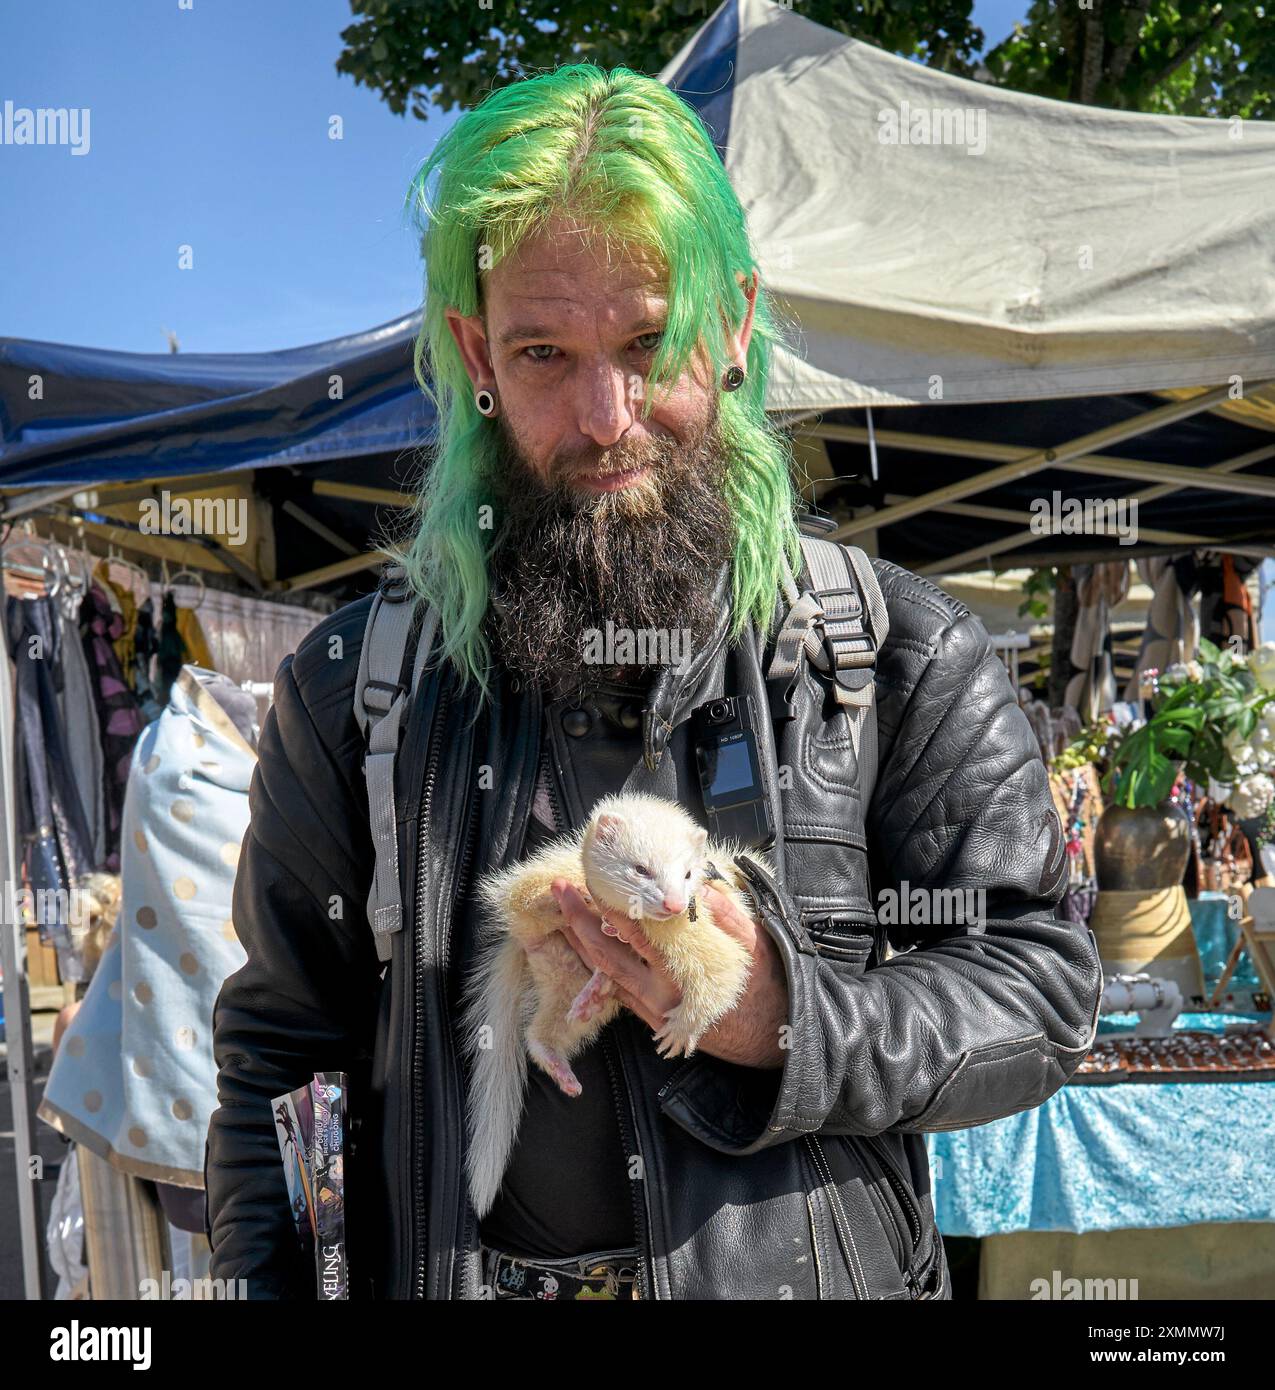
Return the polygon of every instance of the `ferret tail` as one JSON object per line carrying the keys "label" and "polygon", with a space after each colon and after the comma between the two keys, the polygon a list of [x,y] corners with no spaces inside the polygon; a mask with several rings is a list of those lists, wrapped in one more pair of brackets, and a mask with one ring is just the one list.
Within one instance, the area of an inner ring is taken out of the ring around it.
{"label": "ferret tail", "polygon": [[532,1010],[531,978],[522,946],[507,934],[483,954],[465,1009],[464,1041],[471,1063],[467,1110],[469,1141],[466,1168],[471,1200],[480,1219],[492,1208],[513,1149],[523,1109],[528,1066],[523,1038]]}

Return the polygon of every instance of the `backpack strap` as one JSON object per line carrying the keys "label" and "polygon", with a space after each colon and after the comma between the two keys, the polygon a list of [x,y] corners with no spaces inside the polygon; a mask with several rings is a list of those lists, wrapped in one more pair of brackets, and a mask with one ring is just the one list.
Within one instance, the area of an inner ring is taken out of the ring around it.
{"label": "backpack strap", "polygon": [[807,662],[833,681],[833,694],[848,715],[852,745],[860,770],[860,791],[865,806],[875,783],[878,751],[874,680],[875,660],[890,628],[887,607],[869,557],[861,549],[803,533],[800,540],[807,583],[793,585],[795,596],[780,626],[766,677],[773,716],[782,719],[792,718],[801,675]]}
{"label": "backpack strap", "polygon": [[431,606],[426,610],[409,687],[402,685],[402,669],[416,607],[402,565],[387,566],[366,623],[354,693],[354,712],[366,745],[363,767],[368,796],[369,818],[375,857],[373,880],[366,906],[379,961],[389,962],[392,949],[391,935],[402,927],[402,902],[399,869],[394,773],[404,715],[410,707],[438,628],[438,613]]}

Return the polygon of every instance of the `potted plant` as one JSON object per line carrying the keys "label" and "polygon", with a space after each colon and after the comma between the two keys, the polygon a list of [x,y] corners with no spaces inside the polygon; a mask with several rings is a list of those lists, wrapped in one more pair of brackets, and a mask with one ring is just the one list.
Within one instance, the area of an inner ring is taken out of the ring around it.
{"label": "potted plant", "polygon": [[1099,887],[1117,890],[1153,890],[1180,884],[1190,850],[1191,820],[1169,796],[1180,770],[1201,786],[1214,782],[1232,785],[1246,773],[1250,756],[1257,762],[1250,740],[1257,738],[1265,759],[1275,766],[1275,733],[1268,712],[1274,697],[1266,682],[1275,680],[1275,645],[1267,644],[1254,653],[1251,663],[1244,655],[1201,641],[1199,660],[1147,674],[1152,686],[1152,711],[1143,725],[1124,734],[1112,753],[1104,785],[1111,798],[1098,829],[1095,848]]}

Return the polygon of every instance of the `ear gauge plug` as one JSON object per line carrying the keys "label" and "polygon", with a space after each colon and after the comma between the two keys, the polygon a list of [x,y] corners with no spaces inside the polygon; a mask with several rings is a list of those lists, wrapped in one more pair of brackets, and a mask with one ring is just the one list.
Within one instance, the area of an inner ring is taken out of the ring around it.
{"label": "ear gauge plug", "polygon": [[724,372],[722,380],[722,390],[727,391],[733,391],[738,389],[745,380],[745,371],[736,365],[732,365]]}
{"label": "ear gauge plug", "polygon": [[484,388],[475,393],[475,405],[481,414],[490,418],[496,414],[496,400],[492,391]]}

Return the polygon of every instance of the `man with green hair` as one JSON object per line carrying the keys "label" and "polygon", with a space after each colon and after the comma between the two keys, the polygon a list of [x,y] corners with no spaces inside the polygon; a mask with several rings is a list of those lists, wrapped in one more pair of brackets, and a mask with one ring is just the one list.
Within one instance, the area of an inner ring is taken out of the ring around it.
{"label": "man with green hair", "polygon": [[[932,585],[880,560],[841,589],[807,563],[786,441],[764,414],[765,385],[777,332],[738,203],[703,123],[655,79],[581,63],[495,91],[448,131],[412,186],[423,220],[427,286],[416,372],[438,407],[438,432],[414,523],[382,592],[333,614],[281,666],[252,789],[252,821],[239,862],[233,918],[249,960],[223,987],[214,1019],[220,1105],[210,1125],[206,1175],[214,1276],[245,1279],[257,1297],[314,1297],[314,1274],[298,1253],[273,1134],[269,1101],[326,1069],[351,1073],[347,1236],[354,1298],[950,1298],[950,1282],[934,1213],[923,1132],[972,1126],[1040,1104],[1069,1078],[1092,1042],[1102,981],[1092,934],[1053,916],[1065,879],[1061,831],[1031,731],[980,622]],[[466,1179],[465,1108],[473,1080],[457,1020],[476,949],[475,879],[582,825],[601,796],[641,788],[675,800],[706,828],[723,815],[699,769],[707,719],[752,740],[756,838],[775,870],[750,872],[750,914],[707,887],[702,898],[752,958],[745,994],[684,1059],[662,1058],[652,1037],[681,992],[639,930],[558,881],[561,943],[626,1006],[589,1049],[528,1070],[525,1110],[495,1197],[476,1206]],[[387,681],[369,678],[368,614],[397,603],[412,616],[412,639]],[[876,775],[860,716],[873,685],[842,671],[831,604],[848,602],[858,652],[875,659]],[[826,627],[831,667],[782,642],[794,611]],[[393,716],[389,751],[370,730],[375,697]],[[377,757],[393,760],[392,790],[369,795]],[[947,908],[977,892],[986,912],[954,923]]]}

